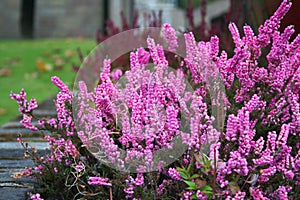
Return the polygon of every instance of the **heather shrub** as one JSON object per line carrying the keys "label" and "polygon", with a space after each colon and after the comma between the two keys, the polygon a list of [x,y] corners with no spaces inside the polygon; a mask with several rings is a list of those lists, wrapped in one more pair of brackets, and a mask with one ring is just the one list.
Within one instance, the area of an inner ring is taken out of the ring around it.
{"label": "heather shrub", "polygon": [[[229,57],[225,51],[219,52],[219,39],[215,35],[207,42],[197,42],[192,33],[183,34],[186,54],[176,69],[170,70],[163,46],[150,37],[147,40],[147,48],[141,48],[130,53],[130,69],[123,74],[112,72],[110,59],[106,58],[102,64],[103,69],[99,75],[99,82],[91,91],[84,81],[78,82],[78,88],[72,92],[58,77],[53,77],[52,81],[60,90],[56,97],[57,119],[38,119],[39,125],[34,127],[31,122],[35,117],[31,112],[38,107],[34,98],[27,102],[24,90],[11,96],[20,106],[19,110],[23,117],[21,122],[27,129],[45,131],[45,138],[49,143],[50,149],[46,155],[41,156],[20,138],[19,140],[26,150],[26,156],[34,160],[36,167],[26,169],[22,175],[35,177],[40,184],[37,190],[43,197],[63,199],[228,199],[300,199],[300,113],[299,102],[300,70],[299,66],[300,38],[299,34],[293,41],[289,41],[294,31],[292,26],[286,27],[283,33],[279,32],[280,21],[291,7],[291,2],[284,0],[276,12],[259,27],[257,35],[250,26],[244,26],[242,36],[234,23],[228,24],[235,45],[233,57]],[[174,53],[180,46],[175,31],[170,25],[165,24],[162,31],[165,39],[169,45],[168,50]],[[168,155],[155,153],[168,150],[176,156],[173,162],[168,162]],[[155,66],[150,69],[146,66],[151,62]],[[40,195],[34,195],[31,199],[39,199]],[[177,152],[178,148],[185,151]],[[190,84],[193,89],[188,89]]]}

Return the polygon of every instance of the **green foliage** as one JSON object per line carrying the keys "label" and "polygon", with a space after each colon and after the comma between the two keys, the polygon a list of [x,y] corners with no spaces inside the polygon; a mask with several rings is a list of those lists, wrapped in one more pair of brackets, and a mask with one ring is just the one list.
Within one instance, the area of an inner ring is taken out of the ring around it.
{"label": "green foliage", "polygon": [[[26,88],[29,96],[36,98],[38,102],[40,102],[57,93],[57,89],[54,85],[49,84],[51,76],[60,76],[70,87],[73,83],[73,80],[76,74],[72,68],[72,63],[80,64],[81,63],[77,54],[76,50],[79,46],[85,56],[96,45],[93,40],[79,39],[49,39],[45,40],[0,40],[0,69],[8,68],[11,73],[5,76],[0,76],[0,110],[3,109],[2,115],[0,114],[0,126],[7,122],[16,116],[18,113],[16,103],[10,100],[9,95],[11,91],[16,92],[21,90],[21,88]],[[36,62],[40,59],[53,66],[53,69],[48,71],[43,72],[38,69]],[[54,59],[59,59],[60,58],[65,61],[63,66],[55,66]]]}

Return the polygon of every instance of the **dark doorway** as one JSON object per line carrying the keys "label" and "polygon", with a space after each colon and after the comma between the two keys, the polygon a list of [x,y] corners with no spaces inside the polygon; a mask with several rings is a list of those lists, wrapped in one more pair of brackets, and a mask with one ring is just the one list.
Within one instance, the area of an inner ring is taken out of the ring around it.
{"label": "dark doorway", "polygon": [[33,38],[34,22],[34,14],[35,0],[22,0],[21,7],[21,34],[23,38]]}
{"label": "dark doorway", "polygon": [[107,23],[109,19],[109,2],[108,0],[104,0],[103,3],[103,21],[104,19],[103,23],[104,22],[102,26],[102,29],[105,35],[106,35],[106,31]]}

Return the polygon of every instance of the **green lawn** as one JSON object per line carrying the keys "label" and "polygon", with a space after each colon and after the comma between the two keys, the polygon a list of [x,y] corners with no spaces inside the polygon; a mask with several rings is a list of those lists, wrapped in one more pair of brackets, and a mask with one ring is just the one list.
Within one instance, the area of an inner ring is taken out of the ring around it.
{"label": "green lawn", "polygon": [[16,102],[10,99],[9,95],[11,91],[18,92],[23,88],[25,89],[28,98],[36,98],[38,102],[40,102],[54,94],[58,91],[51,81],[51,76],[59,76],[67,85],[71,85],[76,73],[72,70],[72,63],[81,64],[77,53],[77,49],[79,46],[84,55],[94,48],[96,44],[94,40],[80,39],[52,39],[42,40],[38,40],[0,40],[0,126],[18,115],[17,106]]}

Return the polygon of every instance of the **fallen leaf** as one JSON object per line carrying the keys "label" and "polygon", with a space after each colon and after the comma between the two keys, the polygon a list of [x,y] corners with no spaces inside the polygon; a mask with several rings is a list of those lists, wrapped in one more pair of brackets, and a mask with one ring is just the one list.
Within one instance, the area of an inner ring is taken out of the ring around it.
{"label": "fallen leaf", "polygon": [[7,114],[7,110],[3,108],[0,108],[0,115],[4,115]]}
{"label": "fallen leaf", "polygon": [[57,65],[63,65],[64,63],[64,62],[62,58],[58,56],[55,56],[52,58],[56,66]]}
{"label": "fallen leaf", "polygon": [[37,60],[36,62],[36,66],[37,68],[40,72],[51,71],[53,68],[51,64],[47,63],[42,60]]}
{"label": "fallen leaf", "polygon": [[39,71],[44,72],[46,71],[46,63],[45,62],[41,60],[37,60],[36,62],[36,66]]}
{"label": "fallen leaf", "polygon": [[0,70],[0,76],[10,76],[11,74],[11,69],[10,69],[6,67],[1,69]]}
{"label": "fallen leaf", "polygon": [[46,67],[46,71],[52,71],[53,70],[53,66],[51,64],[47,63],[45,67]]}
{"label": "fallen leaf", "polygon": [[65,56],[68,57],[70,57],[74,55],[74,52],[71,50],[66,50],[65,52]]}

